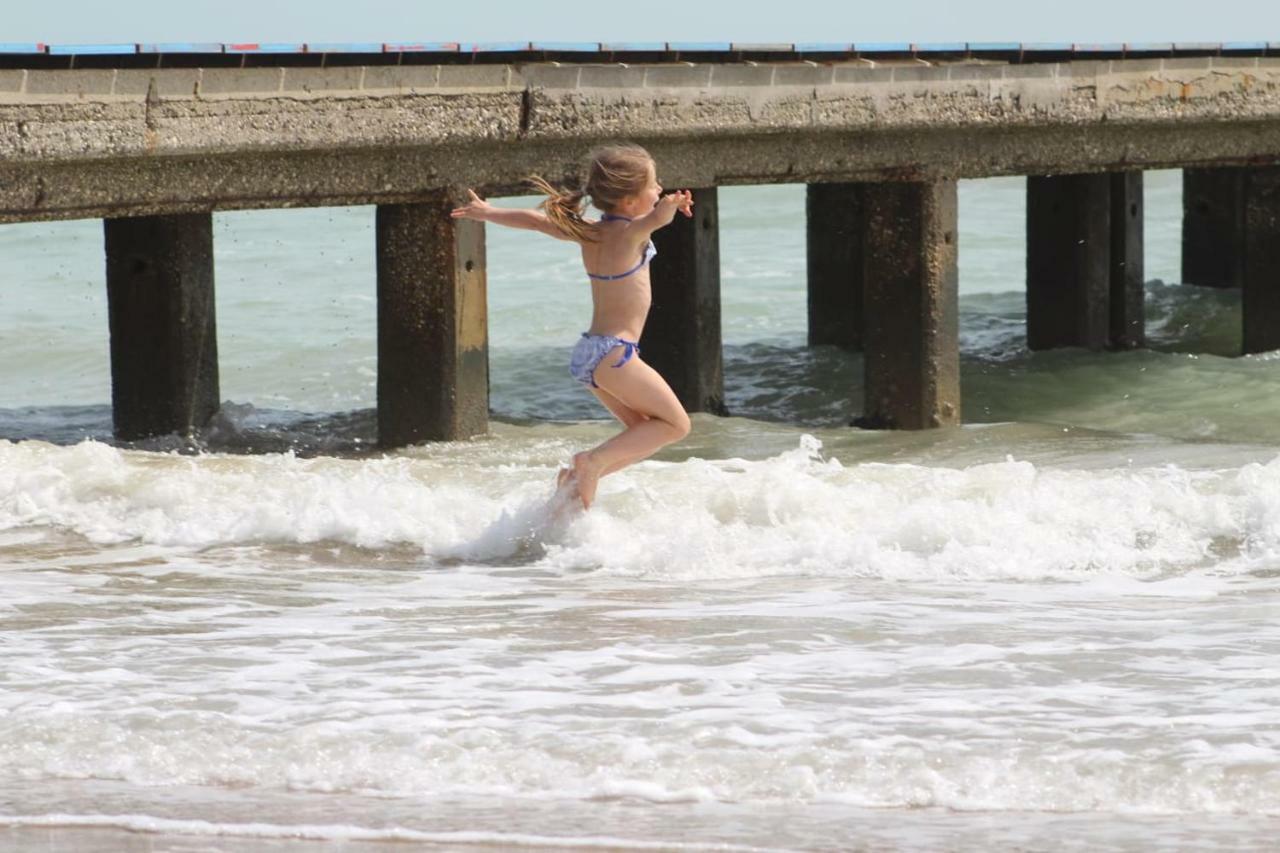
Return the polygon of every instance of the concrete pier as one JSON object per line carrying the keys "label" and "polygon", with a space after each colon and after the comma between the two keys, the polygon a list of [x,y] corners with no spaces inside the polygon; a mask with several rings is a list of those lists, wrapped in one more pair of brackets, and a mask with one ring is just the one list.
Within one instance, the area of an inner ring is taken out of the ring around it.
{"label": "concrete pier", "polygon": [[714,187],[693,189],[694,215],[691,219],[679,214],[670,225],[654,233],[653,239],[658,252],[651,265],[652,305],[641,341],[642,357],[666,379],[687,411],[727,414],[724,402],[721,321],[718,193]]}
{"label": "concrete pier", "polygon": [[488,364],[485,246],[483,223],[450,219],[449,210],[455,205],[448,195],[440,194],[427,203],[379,206],[376,213],[377,321],[377,399],[379,442],[382,447],[396,447],[425,441],[463,439],[488,431]]}
{"label": "concrete pier", "polygon": [[[1274,164],[1280,163],[1280,59],[1271,47],[1183,45],[1098,50],[1083,45],[1021,46],[1015,51],[909,45],[865,53],[852,44],[813,54],[808,48],[619,54],[609,49],[564,55],[527,45],[495,53],[457,49],[324,57],[264,53],[233,68],[224,54],[185,58],[181,67],[99,56],[85,66],[48,52],[29,60],[0,50],[0,223],[102,217],[107,224],[117,429],[122,436],[191,430],[217,407],[211,261],[204,263],[192,214],[208,228],[209,211],[334,205],[378,205],[379,438],[384,446],[478,434],[487,424],[487,356],[483,235],[474,226],[447,219],[448,198],[468,186],[487,196],[519,193],[528,174],[573,175],[585,151],[602,141],[627,137],[650,150],[669,186],[697,187],[697,219],[661,231],[644,357],[664,373],[691,410],[723,411],[716,186],[802,182],[809,186],[810,341],[867,351],[867,422],[916,428],[958,422],[955,331],[955,180],[1031,173],[1028,185],[1028,341],[1031,346],[1127,347],[1141,345],[1141,169],[1187,166],[1187,282],[1244,287],[1246,351],[1278,345]],[[147,375],[156,364],[172,365],[165,378]]]}
{"label": "concrete pier", "polygon": [[0,76],[0,222],[298,206],[413,203],[429,192],[470,185],[484,196],[518,192],[529,171],[568,176],[592,143],[625,137],[646,146],[658,159],[669,186],[842,182],[1098,172],[1178,166],[1257,165],[1280,159],[1280,56],[1218,56],[1013,62],[851,58],[828,62],[609,62],[587,55],[582,62],[502,62],[314,67],[99,69],[8,68]]}
{"label": "concrete pier", "polygon": [[210,213],[106,219],[104,223],[114,431],[117,439],[130,440],[169,434],[188,435],[208,422],[220,406],[215,316],[212,217]]}
{"label": "concrete pier", "polygon": [[863,335],[863,308],[862,185],[855,183],[815,183],[806,186],[806,217],[808,342],[809,346],[832,345],[855,351],[862,349]]}
{"label": "concrete pier", "polygon": [[866,392],[864,414],[856,423],[863,427],[921,429],[960,423],[957,250],[958,246],[956,181],[949,179],[935,181],[867,184],[862,191],[865,215],[861,228],[864,251],[864,283]]}
{"label": "concrete pier", "polygon": [[1222,288],[1242,287],[1244,281],[1245,229],[1245,180],[1249,169],[1234,167],[1216,168],[1187,168],[1183,170],[1183,206],[1181,279],[1183,283]]}
{"label": "concrete pier", "polygon": [[1280,349],[1280,166],[1247,169],[1243,179],[1245,203],[1243,216],[1246,233],[1244,244],[1242,311],[1243,315],[1243,353],[1248,354]]}

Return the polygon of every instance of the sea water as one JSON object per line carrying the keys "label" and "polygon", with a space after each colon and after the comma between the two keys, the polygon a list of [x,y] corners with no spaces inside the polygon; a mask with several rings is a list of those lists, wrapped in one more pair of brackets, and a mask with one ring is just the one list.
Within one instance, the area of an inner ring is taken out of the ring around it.
{"label": "sea water", "polygon": [[1022,180],[961,183],[961,327],[964,428],[911,433],[865,432],[847,426],[861,405],[860,356],[806,345],[802,187],[725,188],[720,191],[726,397],[732,418],[696,415],[689,439],[605,481],[590,514],[548,512],[556,467],[617,429],[564,370],[568,350],[589,314],[589,294],[572,247],[531,234],[488,228],[493,425],[487,437],[385,453],[375,450],[375,313],[372,208],[217,213],[214,220],[222,412],[193,447],[171,438],[125,447],[112,443],[101,225],[98,221],[0,226],[0,846],[71,849],[166,843],[169,850],[368,849],[405,840],[426,846],[661,849],[1273,849],[1280,816],[1280,353],[1241,357],[1239,293],[1178,285],[1179,174],[1147,175],[1147,320],[1151,349],[1117,353],[1026,351]]}

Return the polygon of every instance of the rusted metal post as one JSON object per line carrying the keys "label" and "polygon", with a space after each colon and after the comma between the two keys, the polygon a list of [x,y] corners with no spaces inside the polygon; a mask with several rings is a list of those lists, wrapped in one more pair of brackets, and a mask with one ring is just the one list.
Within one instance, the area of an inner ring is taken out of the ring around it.
{"label": "rusted metal post", "polygon": [[861,221],[863,217],[861,184],[853,183],[808,184],[806,191],[807,280],[808,306],[808,342],[809,346],[832,345],[855,351],[862,349],[863,254]]}
{"label": "rusted metal post", "polygon": [[1222,288],[1240,287],[1244,280],[1244,261],[1246,226],[1244,197],[1246,177],[1250,169],[1237,167],[1189,168],[1183,170],[1182,270],[1181,277],[1183,283]]}
{"label": "rusted metal post", "polygon": [[1244,241],[1242,310],[1243,316],[1243,353],[1248,354],[1280,349],[1280,166],[1249,168],[1244,179],[1245,212],[1244,217],[1246,236]]}
{"label": "rusted metal post", "polygon": [[442,194],[424,203],[379,206],[376,213],[377,315],[377,396],[379,443],[384,447],[397,447],[425,441],[457,440],[484,433],[488,424],[488,366],[485,248],[483,223],[449,218],[452,199]]}
{"label": "rusted metal post", "polygon": [[186,435],[205,425],[220,407],[216,338],[212,217],[211,213],[104,219],[114,434],[118,439],[129,440],[176,433]]}
{"label": "rusted metal post", "polygon": [[1145,343],[1144,294],[1144,209],[1143,174],[1140,170],[1110,174],[1111,211],[1110,216],[1111,239],[1110,264],[1109,346],[1114,349],[1129,349],[1142,347]]}
{"label": "rusted metal post", "polygon": [[658,253],[651,265],[652,307],[640,342],[643,358],[666,379],[687,411],[701,411],[721,415],[728,414],[724,404],[717,190],[713,188],[692,189],[695,205],[692,219],[678,214],[670,225],[655,232],[653,237]]}
{"label": "rusted metal post", "polygon": [[944,179],[932,182],[877,183],[864,185],[863,198],[864,293],[866,396],[863,416],[854,423],[864,427],[920,429],[960,423],[959,353],[958,348],[957,201],[955,180]]}
{"label": "rusted metal post", "polygon": [[1110,337],[1111,176],[1107,174],[1036,176],[1027,177],[1027,339],[1030,350],[1077,346],[1096,350],[1106,348]]}

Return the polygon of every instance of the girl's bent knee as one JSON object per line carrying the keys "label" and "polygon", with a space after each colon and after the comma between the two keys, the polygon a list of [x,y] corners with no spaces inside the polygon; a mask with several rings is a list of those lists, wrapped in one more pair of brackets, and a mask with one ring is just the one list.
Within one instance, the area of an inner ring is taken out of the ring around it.
{"label": "girl's bent knee", "polygon": [[691,430],[691,422],[687,414],[682,413],[680,417],[672,421],[670,424],[674,433],[673,441],[679,441],[685,438]]}

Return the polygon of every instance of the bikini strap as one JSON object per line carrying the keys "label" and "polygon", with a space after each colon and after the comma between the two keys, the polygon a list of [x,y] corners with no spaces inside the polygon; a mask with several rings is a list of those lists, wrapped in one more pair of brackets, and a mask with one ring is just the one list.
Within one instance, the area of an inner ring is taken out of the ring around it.
{"label": "bikini strap", "polygon": [[625,278],[642,269],[649,261],[649,257],[644,257],[636,266],[625,272],[614,275],[603,275],[586,272],[589,278],[600,280],[609,281]]}
{"label": "bikini strap", "polygon": [[638,342],[628,341],[621,338],[615,338],[624,348],[622,357],[613,366],[615,369],[621,367],[629,361],[640,349]]}
{"label": "bikini strap", "polygon": [[[625,272],[614,275],[600,275],[587,272],[588,278],[605,281],[612,281],[628,277],[643,268],[656,254],[656,250],[650,240],[642,251],[642,259],[637,265]],[[613,214],[603,213],[600,221],[607,221],[616,220],[628,222],[634,221],[630,218]]]}

